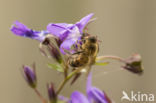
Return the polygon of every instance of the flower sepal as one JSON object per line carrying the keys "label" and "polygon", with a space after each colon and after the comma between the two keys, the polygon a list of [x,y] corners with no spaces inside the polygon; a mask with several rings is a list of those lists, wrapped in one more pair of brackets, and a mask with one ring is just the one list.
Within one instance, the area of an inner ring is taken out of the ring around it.
{"label": "flower sepal", "polygon": [[35,69],[35,63],[33,67],[34,68],[28,67],[30,66],[25,66],[24,64],[23,69],[23,74],[25,79],[29,85],[30,87],[35,88],[36,88],[37,85],[37,81]]}
{"label": "flower sepal", "polygon": [[141,57],[139,54],[133,54],[133,55],[128,58],[129,59],[123,60],[125,61],[125,65],[123,66],[122,67],[127,70],[133,73],[138,74],[142,74],[143,73],[143,69]]}

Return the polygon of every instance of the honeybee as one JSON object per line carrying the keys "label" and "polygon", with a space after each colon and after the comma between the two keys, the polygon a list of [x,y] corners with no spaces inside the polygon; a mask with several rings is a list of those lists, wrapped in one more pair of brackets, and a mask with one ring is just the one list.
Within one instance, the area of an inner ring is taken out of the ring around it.
{"label": "honeybee", "polygon": [[77,52],[71,55],[71,58],[70,56],[69,62],[70,66],[75,68],[79,67],[83,67],[87,65],[89,60],[87,53],[86,54],[83,50],[82,52]]}
{"label": "honeybee", "polygon": [[71,67],[76,67],[74,68],[79,67],[85,67],[91,65],[95,63],[95,59],[97,55],[99,50],[99,46],[98,42],[97,37],[84,34],[82,37],[80,42],[82,43],[78,46],[79,48],[79,50],[75,53],[71,55],[69,59],[69,63]]}

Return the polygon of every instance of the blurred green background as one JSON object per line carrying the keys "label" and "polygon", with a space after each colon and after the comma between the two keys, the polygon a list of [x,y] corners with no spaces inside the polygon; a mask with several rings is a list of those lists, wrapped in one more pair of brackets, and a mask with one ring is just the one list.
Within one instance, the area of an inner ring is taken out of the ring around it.
{"label": "blurred green background", "polygon": [[[47,97],[46,84],[51,81],[54,82],[56,87],[63,77],[55,71],[50,69],[46,66],[47,61],[54,62],[51,60],[47,60],[47,58],[41,55],[38,49],[38,42],[34,40],[18,37],[12,34],[9,29],[14,21],[17,20],[25,24],[29,27],[38,30],[46,29],[47,24],[51,22],[60,22],[75,23],[83,17],[90,13],[95,13],[95,17],[99,18],[93,23],[89,27],[89,32],[94,35],[97,35],[102,42],[100,45],[100,51],[99,55],[117,55],[125,58],[134,53],[139,53],[142,55],[144,68],[144,74],[140,76],[133,74],[127,71],[119,71],[120,67],[120,64],[113,61],[110,65],[102,67],[100,66],[93,66],[93,85],[94,85],[103,90],[109,95],[109,97],[117,103],[121,103],[120,99],[122,95],[122,91],[125,90],[128,94],[132,90],[136,92],[140,91],[142,93],[152,93],[156,95],[156,80],[155,82],[156,74],[155,76],[156,70],[155,66],[156,56],[156,0],[0,0],[0,48],[0,103],[38,103],[40,102],[38,98],[31,88],[29,88],[23,78],[22,78],[20,70],[22,65],[25,64],[29,65],[36,61],[37,67],[37,72],[39,87],[40,91]],[[67,85],[61,93],[66,96],[70,96],[70,95],[75,89],[81,91],[85,93],[85,76],[82,76],[73,86]]]}

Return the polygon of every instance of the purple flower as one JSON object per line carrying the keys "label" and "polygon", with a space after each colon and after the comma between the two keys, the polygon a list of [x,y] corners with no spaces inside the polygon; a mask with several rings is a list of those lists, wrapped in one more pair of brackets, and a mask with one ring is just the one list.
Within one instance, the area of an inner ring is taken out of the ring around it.
{"label": "purple flower", "polygon": [[54,87],[53,83],[47,85],[49,99],[51,103],[53,103],[57,101],[57,97]]}
{"label": "purple flower", "polygon": [[87,93],[88,99],[90,102],[91,103],[111,103],[111,101],[110,100],[104,92],[97,88],[92,86],[91,80],[92,78],[91,79],[92,75],[91,73],[90,73],[87,80]]}
{"label": "purple flower", "polygon": [[72,51],[71,48],[74,43],[76,43],[76,41],[80,39],[83,33],[83,30],[85,26],[86,26],[93,15],[93,13],[92,13],[88,15],[83,18],[78,22],[74,24],[60,23],[51,23],[47,26],[47,30],[53,35],[59,38],[62,43],[61,42],[60,49],[63,54],[65,54],[65,51],[64,50]]}
{"label": "purple flower", "polygon": [[69,103],[90,103],[88,99],[86,98],[88,97],[86,97],[81,93],[77,91],[76,91],[74,92],[73,92],[71,96],[71,101],[70,99]]}
{"label": "purple flower", "polygon": [[72,93],[71,97],[71,101],[70,99],[69,103],[111,103],[111,101],[105,93],[97,88],[92,86],[91,83],[91,72],[88,77],[87,84],[87,97],[86,97],[81,93],[76,91]]}
{"label": "purple flower", "polygon": [[31,68],[27,66],[23,66],[24,76],[25,79],[29,85],[33,88],[37,87],[36,86],[37,81],[36,76],[35,70],[34,69],[36,68],[31,69]]}
{"label": "purple flower", "polygon": [[45,36],[49,33],[46,31],[35,31],[31,29],[28,28],[28,27],[21,23],[17,21],[15,21],[13,27],[12,25],[11,30],[15,35],[19,36],[26,37],[33,39],[38,40],[41,42],[45,39]]}
{"label": "purple flower", "polygon": [[[58,63],[62,63],[62,59],[61,54],[59,50],[56,46],[50,39],[50,37],[46,37],[44,41],[41,43],[44,44],[46,47],[46,51],[47,49],[51,57],[53,57]],[[47,55],[47,54],[45,50],[41,44],[40,49],[40,50],[46,57]]]}

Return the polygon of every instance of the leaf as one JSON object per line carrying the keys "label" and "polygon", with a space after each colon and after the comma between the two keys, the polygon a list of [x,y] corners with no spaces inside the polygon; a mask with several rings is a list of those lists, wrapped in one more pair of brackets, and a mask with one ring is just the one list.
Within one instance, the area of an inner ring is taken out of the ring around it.
{"label": "leaf", "polygon": [[109,64],[109,62],[96,62],[95,65],[104,66]]}
{"label": "leaf", "polygon": [[66,103],[63,101],[57,101],[57,103]]}
{"label": "leaf", "polygon": [[63,67],[62,69],[61,65],[57,64],[54,64],[48,63],[48,67],[52,69],[57,70],[59,72],[64,72]]}

